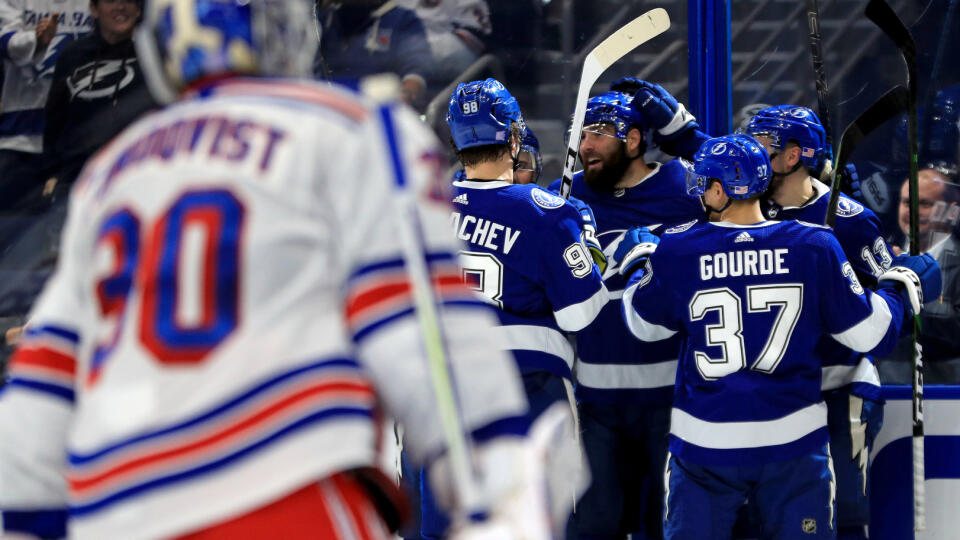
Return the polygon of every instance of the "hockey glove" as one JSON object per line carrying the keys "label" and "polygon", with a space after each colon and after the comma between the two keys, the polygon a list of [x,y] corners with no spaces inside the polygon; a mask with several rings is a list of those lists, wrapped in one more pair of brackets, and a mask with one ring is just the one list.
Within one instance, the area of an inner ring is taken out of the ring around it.
{"label": "hockey glove", "polygon": [[661,240],[646,227],[633,227],[625,233],[616,250],[614,257],[619,263],[619,273],[628,278],[639,269],[644,266],[648,258],[655,250]]}
{"label": "hockey glove", "polygon": [[845,194],[859,201],[863,201],[863,194],[856,167],[852,164],[846,164],[838,173],[841,177],[841,191]]}
{"label": "hockey glove", "polygon": [[902,295],[906,305],[910,307],[913,315],[919,313],[922,306],[926,301],[931,301],[939,297],[942,289],[942,277],[939,265],[935,259],[928,254],[913,256],[902,254],[894,258],[891,268],[879,276],[878,280],[881,287],[895,287]]}
{"label": "hockey glove", "polygon": [[596,236],[596,221],[592,209],[584,202],[571,196],[568,200],[577,210],[580,214],[582,223],[582,238],[601,274],[605,272],[607,265],[607,259],[602,249]]}
{"label": "hockey glove", "polygon": [[640,119],[641,123],[654,131],[654,142],[659,144],[660,141],[669,140],[689,129],[699,127],[694,116],[668,92],[659,85],[641,80],[637,80],[638,87],[631,103],[631,108]]}

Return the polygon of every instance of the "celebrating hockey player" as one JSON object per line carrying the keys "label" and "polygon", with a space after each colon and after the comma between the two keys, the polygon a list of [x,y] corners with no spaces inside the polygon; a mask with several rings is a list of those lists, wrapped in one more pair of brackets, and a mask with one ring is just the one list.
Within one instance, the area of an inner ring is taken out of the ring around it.
{"label": "celebrating hockey player", "polygon": [[770,180],[771,164],[764,147],[746,134],[708,139],[697,154],[691,175],[691,192],[702,196],[707,207],[719,210],[719,221],[693,222],[667,229],[659,240],[645,229],[632,230],[622,250],[621,268],[632,275],[624,295],[624,316],[632,332],[641,340],[658,341],[681,333],[687,338],[678,369],[675,399],[671,419],[664,529],[666,539],[729,539],[737,510],[747,497],[756,504],[764,538],[789,539],[836,538],[833,473],[828,443],[827,410],[821,395],[821,357],[816,347],[823,332],[852,349],[883,355],[894,347],[904,319],[940,292],[940,270],[930,256],[900,257],[882,276],[876,293],[862,286],[833,234],[826,227],[795,221],[765,222],[758,200]]}
{"label": "celebrating hockey player", "polygon": [[522,136],[520,148],[517,158],[516,168],[514,172],[514,184],[536,184],[540,177],[542,170],[542,158],[538,139],[530,128],[524,123],[524,130]]}
{"label": "celebrating hockey player", "polygon": [[[129,127],[87,165],[73,192],[57,270],[33,311],[0,402],[0,504],[5,532],[63,538],[68,513],[70,538],[265,538],[386,539],[399,514],[391,483],[376,470],[380,408],[404,422],[411,458],[436,466],[435,487],[442,501],[463,504],[449,471],[458,433],[444,435],[437,414],[451,403],[434,396],[455,393],[477,470],[470,511],[490,518],[461,532],[487,531],[487,538],[548,538],[545,507],[538,503],[537,464],[524,437],[527,405],[513,359],[487,344],[494,317],[465,285],[454,257],[460,246],[449,233],[449,182],[439,174],[438,142],[410,110],[391,101],[376,104],[346,90],[288,79],[268,80],[254,75],[305,76],[316,47],[308,2],[296,0],[156,0],[148,3],[138,45],[143,68],[159,97],[181,100]],[[443,352],[455,387],[432,386],[424,350]],[[484,243],[508,249],[518,243],[517,233],[489,226]],[[431,322],[424,311],[435,302],[443,306]],[[436,299],[413,298],[432,289]]]}
{"label": "celebrating hockey player", "polygon": [[[830,441],[837,480],[837,513],[840,539],[865,539],[865,528],[869,521],[868,458],[873,441],[882,424],[883,414],[879,375],[871,357],[856,352],[829,337],[824,337],[817,348],[824,365],[823,388],[829,411]],[[819,119],[812,110],[801,106],[783,105],[765,108],[756,113],[744,130],[763,144],[770,157],[772,180],[760,203],[766,217],[779,220],[793,219],[820,224],[825,222],[831,189],[813,177],[821,168],[829,153],[823,128]],[[840,194],[833,231],[861,284],[867,288],[875,288],[879,276],[891,266],[892,254],[882,234],[880,220],[872,211],[844,194]]]}
{"label": "celebrating hockey player", "polygon": [[[591,467],[592,484],[578,504],[569,536],[618,539],[635,532],[635,538],[661,538],[663,467],[679,339],[653,344],[636,341],[625,326],[618,305],[625,281],[617,272],[617,261],[611,260],[603,275],[612,299],[592,324],[577,334],[577,393],[584,444]],[[700,200],[685,193],[685,169],[677,159],[661,164],[644,161],[647,128],[661,146],[693,147],[692,154],[703,137],[693,117],[659,86],[635,79],[619,82],[638,97],[618,91],[611,91],[589,99],[579,151],[585,169],[574,176],[571,196],[585,202],[595,212],[598,241],[610,260],[625,231],[634,225],[667,226],[684,222],[704,215]],[[550,186],[557,190],[559,180]]]}

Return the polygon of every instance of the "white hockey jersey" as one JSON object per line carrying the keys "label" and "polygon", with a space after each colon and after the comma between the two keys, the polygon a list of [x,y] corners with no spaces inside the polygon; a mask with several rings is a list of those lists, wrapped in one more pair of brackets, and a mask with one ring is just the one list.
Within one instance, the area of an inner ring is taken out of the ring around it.
{"label": "white hockey jersey", "polygon": [[73,192],[58,268],[30,317],[27,338],[12,360],[11,378],[0,401],[0,501],[7,524],[21,512],[69,506],[71,538],[159,538],[191,531],[257,507],[332,472],[375,464],[380,403],[407,427],[408,450],[416,461],[441,453],[443,441],[398,232],[405,215],[398,210],[394,185],[398,174],[417,199],[428,264],[441,305],[443,334],[466,424],[486,436],[513,432],[527,407],[512,359],[487,347],[484,336],[495,323],[489,310],[465,286],[453,256],[459,248],[447,227],[450,196],[434,137],[409,110],[398,108],[391,116],[344,91],[302,83],[237,79],[218,84],[193,98],[136,122],[88,164]]}
{"label": "white hockey jersey", "polygon": [[[0,111],[0,148],[33,153],[41,153],[44,124],[44,108],[52,81],[56,60],[63,47],[81,35],[93,30],[93,19],[89,10],[89,0],[0,0],[0,56],[4,61],[4,78]],[[56,35],[46,48],[38,48],[35,30],[40,19],[51,17],[54,13],[58,14]]]}

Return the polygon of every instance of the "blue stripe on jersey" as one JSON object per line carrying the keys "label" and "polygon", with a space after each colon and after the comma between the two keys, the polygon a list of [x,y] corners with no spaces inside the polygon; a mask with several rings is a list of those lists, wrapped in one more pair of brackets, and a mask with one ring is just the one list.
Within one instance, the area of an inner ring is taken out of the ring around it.
{"label": "blue stripe on jersey", "polygon": [[340,407],[321,410],[301,418],[266,437],[220,458],[205,463],[201,465],[172,474],[156,477],[148,481],[136,484],[120,491],[113,492],[109,495],[86,503],[71,505],[69,512],[71,517],[82,517],[101,510],[105,507],[146,492],[215,472],[265,448],[278,441],[315,425],[331,419],[340,419],[349,417],[372,418],[372,411],[366,408],[356,407]]}
{"label": "blue stripe on jersey", "polygon": [[85,467],[95,465],[97,461],[109,457],[116,452],[167,437],[173,434],[196,428],[200,428],[214,425],[229,414],[252,403],[260,397],[282,386],[311,376],[322,375],[325,371],[344,370],[360,372],[360,366],[353,360],[345,358],[335,358],[312,363],[280,374],[264,381],[215,407],[184,421],[134,437],[120,441],[98,450],[82,454],[78,453],[69,453],[68,463],[73,467]]}
{"label": "blue stripe on jersey", "polygon": [[7,33],[0,35],[0,54],[4,57],[9,58],[9,53],[8,51],[9,43],[12,38],[16,33],[15,30]]}
{"label": "blue stripe on jersey", "polygon": [[43,135],[45,120],[44,113],[44,109],[29,109],[0,114],[0,137],[20,135]]}
{"label": "blue stripe on jersey", "polygon": [[[403,259],[398,258],[370,264],[362,266],[352,271],[348,281],[365,276],[369,274],[385,270],[404,268],[406,265]],[[445,262],[455,262],[455,255],[447,252],[431,252],[426,254],[425,258],[428,263]]]}
{"label": "blue stripe on jersey", "polygon": [[68,341],[75,345],[79,344],[80,338],[78,333],[68,329],[54,325],[30,326],[28,325],[24,333],[25,338],[32,338],[41,336],[45,334],[49,334]]}
{"label": "blue stripe on jersey", "polygon": [[67,533],[66,525],[68,513],[66,509],[44,509],[20,510],[2,509],[3,529],[8,533],[18,532],[25,533],[41,538],[65,538]]}
{"label": "blue stripe on jersey", "polygon": [[73,404],[75,400],[75,393],[72,388],[60,385],[23,378],[18,376],[15,376],[7,382],[5,387],[14,388],[22,388],[52,396],[67,402]]}
{"label": "blue stripe on jersey", "polygon": [[[385,326],[387,326],[405,317],[410,316],[415,314],[415,308],[409,305],[393,313],[377,319],[371,323],[357,328],[353,333],[353,338],[354,343],[358,343]],[[490,305],[478,300],[445,300],[439,303],[440,306],[447,307],[467,307],[475,310],[480,309],[494,309]]]}

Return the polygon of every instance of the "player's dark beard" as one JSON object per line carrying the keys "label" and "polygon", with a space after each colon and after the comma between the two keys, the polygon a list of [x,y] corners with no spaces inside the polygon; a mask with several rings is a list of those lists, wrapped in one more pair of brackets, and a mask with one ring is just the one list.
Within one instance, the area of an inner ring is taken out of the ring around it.
{"label": "player's dark beard", "polygon": [[616,190],[615,185],[621,181],[632,160],[625,156],[625,144],[621,143],[618,147],[617,151],[612,155],[602,159],[602,165],[597,169],[589,169],[585,167],[584,174],[584,179],[588,187],[596,191],[603,192],[612,192]]}

